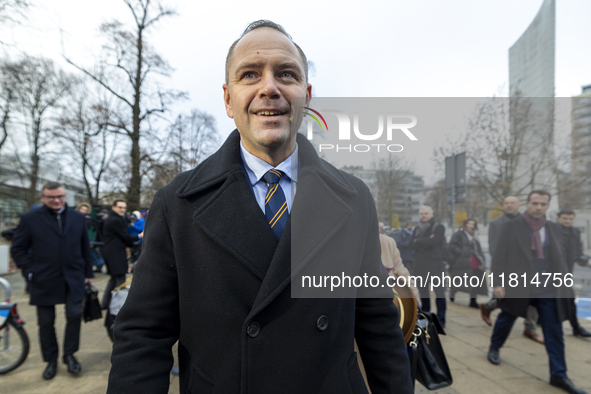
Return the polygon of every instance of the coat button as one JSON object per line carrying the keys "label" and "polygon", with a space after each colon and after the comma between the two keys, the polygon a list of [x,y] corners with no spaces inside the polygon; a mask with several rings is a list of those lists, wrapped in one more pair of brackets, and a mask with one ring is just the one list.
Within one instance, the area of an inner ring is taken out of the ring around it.
{"label": "coat button", "polygon": [[250,324],[247,329],[247,334],[251,337],[253,338],[258,336],[260,332],[260,325],[256,322],[254,322]]}
{"label": "coat button", "polygon": [[324,315],[322,315],[317,321],[317,328],[322,331],[326,330],[326,329],[328,326],[328,318]]}

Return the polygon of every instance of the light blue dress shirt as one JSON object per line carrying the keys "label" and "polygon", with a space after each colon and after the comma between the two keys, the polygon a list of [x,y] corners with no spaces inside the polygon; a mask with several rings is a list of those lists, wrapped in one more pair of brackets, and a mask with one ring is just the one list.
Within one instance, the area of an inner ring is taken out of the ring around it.
{"label": "light blue dress shirt", "polygon": [[269,170],[274,168],[281,171],[285,174],[280,180],[279,184],[283,191],[285,196],[289,213],[291,209],[296,190],[299,170],[298,151],[297,142],[294,153],[276,167],[253,155],[244,148],[242,142],[240,142],[241,157],[253,191],[257,202],[264,214],[266,209],[264,203],[267,190],[267,184],[262,178]]}

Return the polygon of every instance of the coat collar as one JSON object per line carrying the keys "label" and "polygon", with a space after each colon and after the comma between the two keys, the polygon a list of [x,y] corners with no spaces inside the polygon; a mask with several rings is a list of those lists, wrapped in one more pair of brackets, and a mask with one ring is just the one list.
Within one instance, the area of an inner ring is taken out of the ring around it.
{"label": "coat collar", "polygon": [[176,191],[176,197],[190,201],[204,197],[203,201],[195,206],[193,217],[198,226],[211,238],[232,254],[256,277],[261,281],[261,286],[252,310],[254,312],[269,304],[290,283],[292,266],[298,271],[311,261],[321,246],[326,244],[346,222],[352,211],[342,199],[357,196],[357,191],[341,172],[319,158],[313,145],[301,134],[297,135],[300,167],[298,187],[286,228],[280,241],[276,239],[250,188],[240,157],[240,135],[235,129],[219,150],[195,169],[190,172],[186,180]]}
{"label": "coat collar", "polygon": [[[240,156],[240,134],[236,128],[229,136],[220,149],[197,167],[191,171],[187,179],[176,192],[177,197],[186,198],[223,183],[233,174],[244,172]],[[355,189],[340,172],[319,158],[313,146],[302,134],[298,133],[296,138],[299,148],[300,171],[315,171],[333,188],[350,195],[356,194]]]}
{"label": "coat collar", "polygon": [[[521,216],[511,221],[516,229],[516,235],[520,246],[524,254],[530,262],[533,260],[533,254],[531,248],[531,229],[525,220]],[[561,235],[558,229],[550,222],[548,222],[545,227],[546,231],[546,235],[549,246],[551,256],[549,256],[552,260],[557,262],[562,265],[561,261],[560,246]]]}
{"label": "coat collar", "polygon": [[38,208],[42,220],[49,229],[57,235],[60,236],[68,233],[69,230],[74,219],[75,212],[76,211],[66,205],[65,204],[65,208],[61,214],[62,222],[62,234],[59,233],[58,229],[57,218],[57,214],[50,208],[45,205]]}

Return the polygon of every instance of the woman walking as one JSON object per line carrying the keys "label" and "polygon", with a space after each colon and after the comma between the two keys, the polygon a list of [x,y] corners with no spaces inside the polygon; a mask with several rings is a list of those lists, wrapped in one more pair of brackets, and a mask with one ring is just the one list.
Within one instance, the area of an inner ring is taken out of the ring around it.
{"label": "woman walking", "polygon": [[[480,283],[484,274],[485,266],[485,258],[478,238],[477,229],[478,229],[476,220],[471,217],[463,221],[458,231],[453,235],[449,245],[450,252],[454,258],[450,266],[450,275],[453,277],[458,276],[463,277],[466,273],[468,277],[467,283],[462,283],[462,287],[452,287],[450,291],[450,300],[454,302],[455,292],[462,291],[469,293],[471,298],[469,307],[479,308],[476,299],[477,294],[487,295],[487,288],[485,282]],[[472,286],[470,279],[473,276],[477,276],[480,286]]]}

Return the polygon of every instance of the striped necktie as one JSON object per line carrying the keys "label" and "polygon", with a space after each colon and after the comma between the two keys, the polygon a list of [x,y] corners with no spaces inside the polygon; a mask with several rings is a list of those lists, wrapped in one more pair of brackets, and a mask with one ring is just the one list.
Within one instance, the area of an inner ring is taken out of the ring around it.
{"label": "striped necktie", "polygon": [[270,169],[263,177],[263,178],[267,184],[267,193],[265,197],[265,214],[273,231],[278,239],[280,239],[287,221],[289,213],[288,212],[286,199],[283,191],[279,184],[279,180],[284,174],[283,172],[275,169]]}

